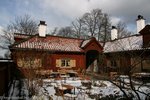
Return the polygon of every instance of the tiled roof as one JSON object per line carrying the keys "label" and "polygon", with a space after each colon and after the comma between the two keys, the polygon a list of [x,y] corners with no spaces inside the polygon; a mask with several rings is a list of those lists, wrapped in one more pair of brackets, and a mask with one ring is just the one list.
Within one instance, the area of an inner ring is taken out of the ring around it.
{"label": "tiled roof", "polygon": [[[67,38],[56,36],[52,36],[48,35],[45,37],[40,37],[37,35],[36,35],[32,37],[25,41],[14,45],[13,48],[30,49],[39,49],[53,51],[60,51],[77,52],[84,52],[84,50],[82,48],[88,44],[92,39],[85,40],[81,39],[71,38]],[[150,49],[150,48],[142,48],[143,44],[143,40],[142,35],[136,35],[125,38],[119,39],[112,41],[106,42],[103,51],[105,52],[103,53],[119,52],[131,50],[135,50]],[[102,43],[99,44],[102,45]]]}
{"label": "tiled roof", "polygon": [[140,50],[144,48],[142,48],[143,42],[143,40],[142,35],[135,35],[133,36],[132,36],[125,38],[120,39],[108,42],[105,43],[104,50],[105,53],[112,52],[129,51],[127,50]]}
{"label": "tiled roof", "polygon": [[63,51],[78,52],[83,52],[83,51],[80,46],[81,46],[81,45],[83,41],[82,39],[68,38],[60,37],[56,36],[52,36],[48,35],[45,37],[40,37],[37,35],[33,36],[35,37],[30,38],[27,40],[18,44],[14,45],[13,48],[31,49],[40,49],[52,51]]}

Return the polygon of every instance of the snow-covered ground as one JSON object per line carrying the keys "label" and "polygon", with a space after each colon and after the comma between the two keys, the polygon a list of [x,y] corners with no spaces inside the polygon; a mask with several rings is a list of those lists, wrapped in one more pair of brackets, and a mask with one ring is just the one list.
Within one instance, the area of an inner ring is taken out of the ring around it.
{"label": "snow-covered ground", "polygon": [[[100,98],[113,95],[117,96],[119,98],[123,96],[123,94],[118,87],[117,87],[110,82],[108,81],[101,80],[93,81],[91,79],[90,81],[92,84],[91,88],[89,89],[82,85],[81,82],[88,82],[89,80],[86,80],[72,79],[71,78],[64,81],[65,80],[62,80],[52,81],[48,79],[43,80],[44,83],[43,88],[40,89],[41,92],[39,93],[42,97],[42,93],[48,93],[47,95],[51,96],[54,100],[63,100],[63,97],[61,96],[57,96],[55,95],[55,91],[54,86],[60,86],[62,84],[68,84],[74,87],[75,91],[73,90],[72,89],[72,93],[76,95],[76,100],[97,100],[95,99]],[[135,88],[139,88],[139,90],[147,94],[148,93],[150,93],[150,89],[146,86],[141,86],[140,88],[137,84],[137,86],[135,86]],[[131,95],[131,92],[134,96],[133,97],[133,100],[137,100],[136,96],[133,91],[129,90],[131,89],[126,89],[128,90],[125,90],[128,95]],[[147,96],[141,93],[139,93],[140,96],[142,100],[145,100],[146,97]],[[79,87],[83,89],[82,94],[78,88]]]}
{"label": "snow-covered ground", "polygon": [[[91,81],[93,80],[81,80],[78,78],[69,78],[65,80],[43,79],[42,82],[43,80],[43,85],[38,87],[37,91],[36,89],[37,94],[31,97],[31,100],[51,100],[50,97],[54,100],[68,100],[67,97],[63,96],[59,96],[55,95],[56,93],[54,86],[55,87],[59,87],[63,84],[65,84],[70,85],[74,87],[71,92],[72,94],[70,95],[75,96],[76,100],[98,100],[98,98],[102,98],[106,97],[115,96],[119,99],[120,98],[123,96],[123,92],[121,92],[121,90],[109,81],[103,80]],[[146,94],[150,94],[150,90],[149,86],[143,86],[135,85],[135,88],[140,90],[142,92],[146,93]],[[12,97],[17,97],[19,92],[17,89],[17,88],[15,89],[14,87],[17,87],[18,82],[16,80],[15,84],[12,89],[10,89],[10,93]],[[124,89],[127,94],[132,96],[133,98],[133,100],[137,100],[135,93],[128,88],[129,89]],[[86,83],[87,82],[91,82],[91,88],[84,87],[82,83]],[[28,87],[26,87],[24,85],[22,89],[24,93],[24,96],[25,98],[28,94],[27,90],[24,89]],[[145,94],[137,92],[141,96],[141,100],[145,100],[146,96]],[[14,91],[16,92],[11,92]]]}

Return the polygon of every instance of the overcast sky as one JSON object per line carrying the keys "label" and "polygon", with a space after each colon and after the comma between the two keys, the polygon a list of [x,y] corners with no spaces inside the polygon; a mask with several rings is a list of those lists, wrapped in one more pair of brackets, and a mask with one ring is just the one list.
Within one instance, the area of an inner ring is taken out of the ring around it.
{"label": "overcast sky", "polygon": [[88,12],[93,9],[98,8],[102,9],[103,12],[107,13],[111,16],[112,20],[112,23],[115,25],[116,22],[120,20],[125,21],[129,29],[135,31],[135,27],[136,23],[135,24],[136,19],[139,14],[143,15],[146,20],[147,24],[149,22],[150,14],[150,0],[0,0],[0,28],[2,27],[6,27],[9,22],[15,19],[16,16],[19,16],[27,14],[31,15],[36,21],[43,20],[45,20],[48,25],[49,28],[58,27],[69,26],[72,21],[76,19],[75,18],[82,16],[85,12]]}

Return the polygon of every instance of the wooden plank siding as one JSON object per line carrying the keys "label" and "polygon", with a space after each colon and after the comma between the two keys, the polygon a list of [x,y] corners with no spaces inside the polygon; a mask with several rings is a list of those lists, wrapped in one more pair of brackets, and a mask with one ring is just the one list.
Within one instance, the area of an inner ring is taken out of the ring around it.
{"label": "wooden plank siding", "polygon": [[[77,68],[85,69],[86,68],[85,63],[85,55],[83,54],[78,55],[80,54],[53,54],[51,57],[51,64],[50,69],[53,69],[55,71],[62,68],[63,70],[63,68],[66,69],[79,69]],[[71,60],[70,65],[72,66],[68,67],[65,67],[61,66],[61,59],[70,59]]]}

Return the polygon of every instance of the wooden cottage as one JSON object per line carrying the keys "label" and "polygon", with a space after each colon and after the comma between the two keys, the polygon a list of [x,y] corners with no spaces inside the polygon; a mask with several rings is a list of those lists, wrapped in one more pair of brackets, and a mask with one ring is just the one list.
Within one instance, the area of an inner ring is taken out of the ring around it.
{"label": "wooden cottage", "polygon": [[107,42],[104,44],[104,48],[100,45],[103,43],[101,43],[94,38],[86,39],[88,40],[73,38],[69,38],[57,36],[46,35],[44,30],[46,26],[45,22],[44,21],[40,22],[39,29],[39,34],[30,36],[29,35],[17,34],[15,35],[15,39],[17,42],[13,45],[11,49],[13,56],[13,58],[17,64],[19,68],[32,68],[51,69],[54,71],[56,71],[60,69],[74,69],[72,70],[82,69],[94,72],[106,72],[115,71],[126,74],[130,72],[150,72],[150,54],[149,56],[150,48],[150,25],[145,25],[145,20],[143,16],[139,15],[137,21],[137,34],[127,37],[123,38],[119,38],[117,37],[118,35],[116,27],[112,27],[111,34],[111,40]]}
{"label": "wooden cottage", "polygon": [[69,38],[56,36],[47,35],[43,37],[43,36],[36,35],[28,36],[30,35],[20,34],[15,34],[15,39],[17,42],[11,47],[12,55],[13,58],[17,64],[19,68],[24,68],[22,69],[31,68],[38,69],[36,68],[45,69],[50,69],[54,71],[56,71],[60,69],[71,69],[75,70],[80,69],[88,69],[91,71],[97,72],[98,70],[98,55],[103,52],[102,51],[103,49],[99,43],[95,38],[91,38],[87,40],[73,38]]}
{"label": "wooden cottage", "polygon": [[150,30],[150,25],[146,25],[139,33],[128,37],[118,39],[118,38],[115,39],[105,43],[104,52],[105,56],[106,54],[105,66],[103,70],[103,71],[108,72],[114,71],[125,74],[136,72],[150,72]]}

